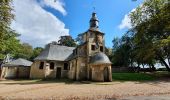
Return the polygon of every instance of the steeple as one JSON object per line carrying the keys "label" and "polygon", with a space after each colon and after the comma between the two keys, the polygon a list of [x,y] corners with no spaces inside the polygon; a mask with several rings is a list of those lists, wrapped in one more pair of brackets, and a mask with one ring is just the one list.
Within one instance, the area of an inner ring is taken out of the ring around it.
{"label": "steeple", "polygon": [[92,16],[90,20],[90,30],[91,28],[94,29],[98,29],[99,25],[99,21],[95,12],[94,13],[93,11]]}

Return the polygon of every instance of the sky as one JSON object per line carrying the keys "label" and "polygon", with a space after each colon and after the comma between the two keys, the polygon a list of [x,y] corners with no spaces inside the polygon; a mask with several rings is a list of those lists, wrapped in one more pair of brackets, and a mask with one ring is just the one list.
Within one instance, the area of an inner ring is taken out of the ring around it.
{"label": "sky", "polygon": [[[23,44],[25,42],[30,44],[34,47],[44,47],[44,45],[53,41],[58,41],[59,37],[65,35],[69,35],[73,37],[74,39],[76,38],[78,34],[82,33],[88,30],[89,26],[89,21],[91,17],[92,12],[94,11],[96,12],[99,20],[99,29],[103,32],[105,33],[105,39],[106,47],[110,47],[111,48],[113,44],[112,43],[113,38],[117,37],[121,37],[131,26],[130,21],[128,14],[132,11],[144,1],[145,0],[139,0],[135,1],[131,0],[13,0],[12,4],[14,8],[15,20],[12,22],[11,27],[13,29],[18,33],[22,35],[19,38]],[[95,6],[95,10],[94,9]]]}

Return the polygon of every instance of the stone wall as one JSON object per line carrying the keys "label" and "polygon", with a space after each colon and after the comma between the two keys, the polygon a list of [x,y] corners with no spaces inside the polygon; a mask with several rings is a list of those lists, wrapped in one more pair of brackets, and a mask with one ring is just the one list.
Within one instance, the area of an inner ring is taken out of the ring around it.
{"label": "stone wall", "polygon": [[29,78],[30,72],[30,67],[18,67],[19,72],[18,77],[21,78]]}
{"label": "stone wall", "polygon": [[[45,77],[44,70],[43,69],[39,69],[40,63],[42,61],[37,61],[33,62],[33,63],[31,67],[30,73],[30,77],[31,79],[34,78],[32,79],[37,78],[44,78]],[[45,68],[45,63],[44,66]]]}
{"label": "stone wall", "polygon": [[[92,75],[91,78],[92,81],[104,81],[102,82],[107,81],[112,81],[112,75],[111,66],[110,65],[106,65],[102,64],[104,65],[91,65],[92,74],[91,72]],[[106,67],[107,71],[106,73],[104,72]]]}
{"label": "stone wall", "polygon": [[[32,65],[31,67],[30,78],[42,78],[40,79],[44,78],[48,78],[46,79],[53,78],[57,78],[56,74],[57,76],[57,68],[61,68],[61,78],[68,78],[68,70],[64,70],[64,63],[69,63],[67,62],[53,61],[35,61]],[[39,69],[40,64],[41,62],[45,62],[44,63],[43,69]],[[50,63],[53,62],[54,64],[54,69],[50,69]]]}
{"label": "stone wall", "polygon": [[69,75],[69,79],[80,80],[86,80],[87,78],[87,59],[84,57],[77,57],[77,58],[72,60],[71,62],[70,60],[70,67],[69,74],[68,77]]}
{"label": "stone wall", "polygon": [[2,72],[2,76],[0,77],[5,78],[29,78],[30,71],[30,67],[3,67]]}

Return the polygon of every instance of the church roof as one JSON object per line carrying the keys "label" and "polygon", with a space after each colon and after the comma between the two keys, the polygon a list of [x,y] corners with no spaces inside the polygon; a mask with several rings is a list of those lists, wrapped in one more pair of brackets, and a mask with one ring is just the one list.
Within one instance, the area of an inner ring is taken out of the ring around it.
{"label": "church roof", "polygon": [[110,60],[109,59],[106,54],[105,54],[101,52],[97,53],[93,56],[92,56],[90,60],[90,64],[111,64]]}
{"label": "church roof", "polygon": [[61,61],[65,61],[69,60],[72,56],[73,50],[76,48],[74,47],[60,46],[61,45],[53,44],[48,44],[45,49],[41,52],[39,56],[34,59],[35,60],[50,60]]}
{"label": "church roof", "polygon": [[1,65],[4,67],[10,67],[23,66],[31,66],[32,64],[32,62],[25,59],[20,58],[15,60],[14,60],[8,63]]}

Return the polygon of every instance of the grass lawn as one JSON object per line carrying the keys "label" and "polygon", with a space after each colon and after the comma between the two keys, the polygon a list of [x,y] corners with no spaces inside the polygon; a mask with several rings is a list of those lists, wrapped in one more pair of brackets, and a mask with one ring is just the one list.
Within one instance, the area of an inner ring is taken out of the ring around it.
{"label": "grass lawn", "polygon": [[153,75],[145,73],[112,73],[112,78],[114,82],[114,80],[119,81],[151,81],[156,79],[157,78]]}

